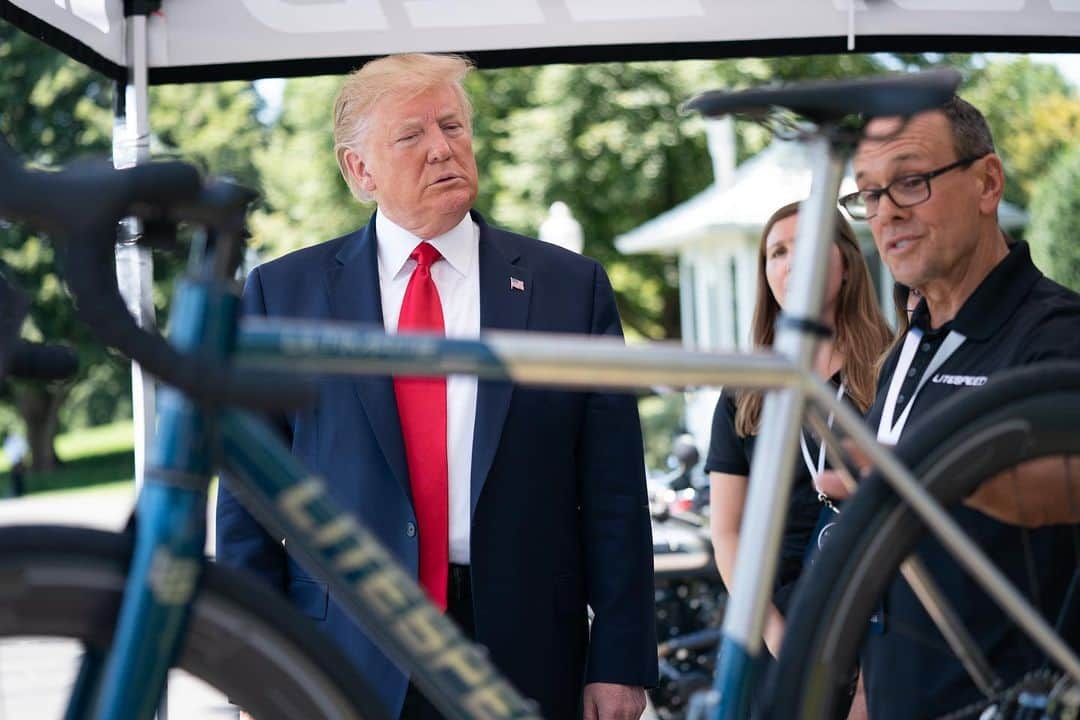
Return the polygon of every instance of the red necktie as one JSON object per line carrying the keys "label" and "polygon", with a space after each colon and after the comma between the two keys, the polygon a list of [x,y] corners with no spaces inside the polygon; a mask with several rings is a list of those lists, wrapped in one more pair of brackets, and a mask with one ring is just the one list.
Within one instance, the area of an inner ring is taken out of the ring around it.
{"label": "red necktie", "polygon": [[[442,609],[446,610],[449,563],[448,536],[447,394],[445,377],[399,377],[393,380],[404,444],[419,538],[419,580],[433,602]],[[427,242],[421,242],[409,256],[417,262],[406,289],[399,316],[398,332],[421,331],[444,333],[444,320],[438,291],[430,272],[432,264],[442,258],[437,249]]]}

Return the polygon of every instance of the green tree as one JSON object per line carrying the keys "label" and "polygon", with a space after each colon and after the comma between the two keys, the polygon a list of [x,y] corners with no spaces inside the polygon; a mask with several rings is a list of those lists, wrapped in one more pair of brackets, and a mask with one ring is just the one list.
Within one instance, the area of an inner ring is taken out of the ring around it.
{"label": "green tree", "polygon": [[[885,67],[878,58],[862,55],[766,59],[757,58],[718,62],[672,62],[543,67],[528,78],[532,88],[523,100],[508,105],[510,112],[500,123],[502,155],[491,159],[484,181],[493,184],[491,213],[497,220],[524,232],[535,233],[551,201],[566,201],[584,228],[586,253],[600,260],[609,272],[618,297],[623,322],[629,333],[655,339],[679,337],[677,268],[673,257],[657,255],[622,256],[614,247],[614,238],[703,191],[713,180],[702,121],[679,110],[686,101],[706,89],[745,87],[773,82],[879,73]],[[755,125],[740,128],[738,154],[742,160],[761,149],[769,140],[767,133]]]}
{"label": "green tree", "polygon": [[1080,134],[1080,101],[1076,91],[1055,66],[1021,57],[1014,60],[990,62],[976,71],[969,85],[960,94],[984,113],[993,132],[997,149],[1005,167],[1007,181],[1005,199],[1021,207],[1027,207],[1035,184],[1052,164],[1056,156]]}
{"label": "green tree", "polygon": [[[18,282],[31,295],[32,303],[23,334],[30,338],[66,342],[78,350],[82,370],[73,384],[15,384],[7,391],[26,428],[35,469],[49,468],[57,461],[52,440],[59,429],[106,422],[130,411],[130,372],[128,362],[105,351],[79,322],[54,266],[52,245],[34,231],[20,225],[0,224],[0,258],[15,270]],[[58,166],[81,156],[107,157],[111,148],[113,83],[0,20],[0,132],[25,160],[43,166]],[[263,141],[263,130],[254,119],[260,102],[249,82],[212,85],[192,85],[152,89],[151,114],[154,154],[181,154],[213,172],[233,175],[253,183],[258,179],[252,160]],[[164,310],[170,282],[178,263],[160,255],[155,274],[159,282],[155,300],[160,312]]]}
{"label": "green tree", "polygon": [[[677,276],[674,258],[659,256],[623,256],[614,249],[614,238],[703,190],[712,180],[702,120],[679,111],[682,104],[699,92],[718,87],[744,87],[765,82],[861,75],[930,62],[922,56],[890,59],[866,54],[791,58],[557,66],[485,70],[472,74],[466,83],[475,108],[474,142],[481,179],[477,208],[494,223],[534,235],[554,200],[567,202],[585,230],[585,252],[603,262],[610,273],[628,332],[652,338],[673,338],[679,335]],[[256,241],[266,257],[332,237],[360,225],[372,209],[352,201],[336,167],[330,139],[330,109],[341,78],[293,79],[286,86],[281,117],[273,127],[268,151],[258,159],[268,208],[255,219]],[[747,124],[739,132],[739,155],[742,160],[763,148],[769,138],[762,129]]]}
{"label": "green tree", "polygon": [[[0,130],[16,151],[33,163],[53,165],[87,153],[106,154],[110,146],[109,83],[5,23],[0,23],[0,108]],[[24,333],[32,339],[63,339],[78,348],[83,368],[96,366],[105,360],[104,353],[90,341],[88,332],[75,318],[54,267],[52,246],[36,233],[17,225],[0,225],[0,258],[14,269],[18,281],[33,299]],[[44,384],[18,383],[11,388],[12,400],[25,425],[35,468],[50,468],[57,460],[51,443],[59,424],[59,410],[73,386],[69,384]]]}
{"label": "green tree", "polygon": [[1074,144],[1059,156],[1045,176],[1035,183],[1030,210],[1031,222],[1027,236],[1031,244],[1033,257],[1037,265],[1051,278],[1074,290],[1080,291],[1080,144]]}
{"label": "green tree", "polygon": [[283,93],[281,113],[271,129],[266,149],[256,157],[255,164],[259,171],[265,208],[252,217],[253,245],[265,261],[291,250],[335,237],[356,228],[368,218],[373,207],[361,206],[352,197],[339,172],[333,148],[332,127],[332,105],[341,81],[336,76],[288,80]]}

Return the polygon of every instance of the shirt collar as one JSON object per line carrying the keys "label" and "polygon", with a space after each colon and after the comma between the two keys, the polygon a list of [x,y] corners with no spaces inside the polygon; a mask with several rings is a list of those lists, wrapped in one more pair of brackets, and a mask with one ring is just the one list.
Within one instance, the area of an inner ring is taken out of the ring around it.
{"label": "shirt collar", "polygon": [[[375,222],[379,266],[389,278],[395,278],[406,269],[411,253],[422,240],[389,219],[381,210],[377,208]],[[427,241],[433,245],[452,268],[463,276],[468,276],[470,268],[476,265],[475,259],[478,253],[478,245],[476,227],[470,213],[466,213],[460,222],[444,234]]]}
{"label": "shirt collar", "polygon": [[[953,320],[937,330],[953,329],[972,340],[985,341],[994,335],[997,331],[1014,313],[1042,274],[1032,262],[1028,245],[1023,241],[1010,243],[1008,255],[993,268],[963,305]],[[912,326],[928,331],[931,319],[924,298],[913,312],[911,322]]]}

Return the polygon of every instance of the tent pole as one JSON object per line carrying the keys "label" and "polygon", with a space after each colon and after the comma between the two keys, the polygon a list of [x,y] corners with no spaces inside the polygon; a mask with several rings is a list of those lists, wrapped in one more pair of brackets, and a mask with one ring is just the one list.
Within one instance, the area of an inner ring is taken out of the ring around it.
{"label": "tent pole", "polygon": [[[127,44],[129,50],[127,82],[117,82],[113,131],[113,160],[115,168],[123,168],[148,162],[150,158],[150,132],[149,121],[147,8],[126,17]],[[130,216],[121,223],[116,250],[116,264],[119,288],[129,311],[140,327],[154,327],[155,313],[153,302],[153,262],[150,250],[136,244],[143,231],[141,220]],[[155,387],[153,379],[143,372],[139,364],[132,361],[132,396],[134,436],[135,493],[142,488],[147,456],[155,425]],[[156,716],[157,720],[168,720],[168,685],[166,680]]]}
{"label": "tent pole", "polygon": [[[122,168],[148,162],[150,157],[149,138],[146,36],[146,16],[128,17],[129,47],[134,51],[128,83],[117,83],[117,113],[114,119],[113,142],[114,166]],[[136,244],[142,233],[141,220],[128,217],[122,224],[116,251],[118,278],[121,292],[129,310],[141,327],[152,327],[155,322],[153,302],[153,266],[150,251]],[[141,488],[146,456],[154,423],[155,403],[153,380],[144,374],[137,363],[132,363],[133,416],[135,428],[135,471],[136,489]]]}

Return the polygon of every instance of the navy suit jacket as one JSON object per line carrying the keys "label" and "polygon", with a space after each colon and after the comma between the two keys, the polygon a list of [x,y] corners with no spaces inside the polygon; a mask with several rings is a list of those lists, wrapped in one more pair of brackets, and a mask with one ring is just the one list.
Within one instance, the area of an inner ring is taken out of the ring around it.
{"label": "navy suit jacket", "polygon": [[[538,702],[546,718],[575,717],[583,683],[598,681],[650,687],[657,682],[650,525],[645,487],[641,432],[635,399],[632,395],[559,391],[481,380],[478,386],[471,482],[472,516],[470,548],[477,639],[518,689]],[[407,467],[392,383],[389,377],[343,377],[322,379],[317,406],[280,419],[281,429],[295,456],[324,476],[334,497],[372,529],[400,563],[416,577],[418,548]],[[482,329],[622,335],[613,292],[599,263],[546,243],[490,227],[474,212],[479,228],[480,312]],[[291,254],[253,270],[244,292],[245,313],[383,325],[377,265],[374,219],[363,230]],[[402,705],[408,679],[373,644],[327,592],[326,586],[296,563],[279,540],[265,533],[229,492],[226,481],[217,504],[217,560],[254,572],[285,593],[341,646],[396,714]],[[524,282],[524,291],[510,288],[511,276]],[[595,614],[589,629],[587,603]]]}

